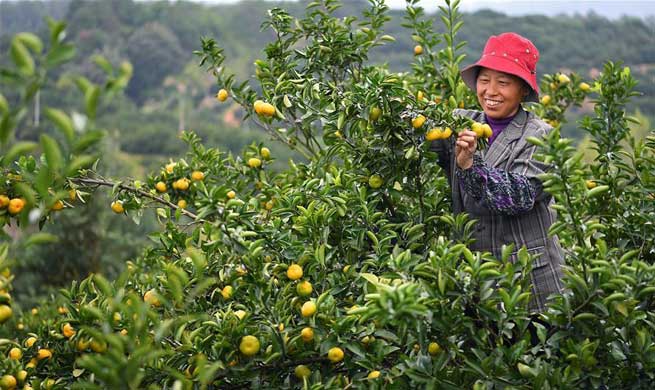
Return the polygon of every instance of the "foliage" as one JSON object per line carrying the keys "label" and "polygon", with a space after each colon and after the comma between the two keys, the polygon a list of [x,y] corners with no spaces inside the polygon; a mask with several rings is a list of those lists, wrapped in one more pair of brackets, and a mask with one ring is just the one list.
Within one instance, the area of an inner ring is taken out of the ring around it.
{"label": "foliage", "polygon": [[[127,263],[127,270],[111,282],[98,273],[61,291],[61,296],[30,313],[17,311],[3,326],[0,368],[37,388],[347,388],[559,388],[650,388],[654,384],[653,297],[652,219],[653,135],[625,150],[617,146],[627,136],[625,108],[635,83],[628,69],[609,62],[588,91],[580,86],[577,74],[545,76],[550,102],[530,107],[556,126],[545,139],[532,139],[540,148],[541,158],[555,168],[543,177],[544,188],[555,198],[559,219],[553,226],[567,252],[566,292],[555,297],[546,312],[534,317],[529,314],[531,256],[524,248],[504,247],[501,259],[467,249],[474,222],[449,212],[449,187],[424,134],[433,127],[449,127],[456,132],[471,125],[470,120],[452,116],[453,108],[470,106],[474,100],[456,73],[462,59],[456,33],[461,26],[457,0],[440,10],[445,32],[434,31],[416,1],[408,0],[406,25],[424,50],[415,55],[411,73],[395,73],[385,66],[367,65],[370,50],[395,40],[383,30],[389,11],[382,0],[371,0],[362,17],[337,17],[340,2],[327,0],[308,4],[304,16],[296,17],[279,8],[272,9],[264,25],[275,37],[266,47],[266,58],[255,61],[258,89],[226,72],[224,51],[213,39],[203,39],[200,61],[253,122],[272,137],[305,155],[307,162],[290,162],[290,168],[277,174],[270,168],[275,158],[263,144],[253,144],[237,155],[204,146],[197,134],[184,132],[189,151],[185,158],[170,161],[143,180],[110,181],[83,170],[68,180],[48,182],[57,195],[71,182],[80,188],[111,185],[114,211],[139,220],[152,207],[163,229],[150,235],[155,245]],[[559,130],[566,111],[592,92],[597,115],[580,123],[604,157],[587,165]],[[47,199],[22,163],[11,175],[21,175],[36,195],[19,214],[4,218],[27,228],[30,212]],[[65,158],[53,158],[54,142],[45,142],[46,156],[38,161],[38,169],[58,172]],[[1,244],[0,261],[7,265],[12,255],[8,244]],[[0,283],[9,291],[13,277],[8,270],[0,276]],[[13,195],[21,185],[11,181],[3,189]],[[19,348],[22,356],[12,359],[9,349]]]}

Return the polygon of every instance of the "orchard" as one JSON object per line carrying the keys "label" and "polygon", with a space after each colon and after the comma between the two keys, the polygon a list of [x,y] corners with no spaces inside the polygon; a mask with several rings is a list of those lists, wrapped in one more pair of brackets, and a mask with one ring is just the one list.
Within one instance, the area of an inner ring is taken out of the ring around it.
{"label": "orchard", "polygon": [[[95,60],[106,76],[104,85],[77,76],[75,84],[83,96],[84,121],[77,120],[66,107],[45,107],[44,114],[59,133],[40,135],[39,142],[15,141],[32,101],[59,64],[70,60],[76,49],[65,41],[65,23],[50,21],[50,40],[45,44],[32,33],[16,34],[11,43],[12,68],[2,69],[2,86],[21,92],[18,100],[0,96],[0,225],[5,226],[0,252],[0,389],[107,389],[358,388],[518,389],[651,388],[655,385],[655,134],[638,141],[631,136],[626,106],[637,87],[629,68],[608,61],[597,79],[584,81],[576,74],[543,75],[540,102],[528,107],[555,127],[545,139],[532,139],[540,158],[554,167],[541,181],[556,201],[558,220],[551,228],[566,252],[565,293],[553,297],[546,311],[532,319],[527,309],[531,291],[529,275],[533,259],[525,249],[506,245],[501,258],[469,250],[475,220],[451,213],[448,182],[429,146],[435,139],[450,139],[466,127],[480,133],[482,149],[491,130],[451,113],[457,108],[476,108],[476,100],[459,76],[464,43],[456,40],[461,24],[457,1],[448,2],[439,13],[443,28],[438,32],[415,0],[408,0],[404,23],[416,44],[406,55],[414,60],[411,73],[395,73],[367,62],[369,50],[395,40],[384,32],[388,9],[382,0],[373,0],[362,15],[337,18],[337,0],[308,3],[304,17],[297,18],[276,7],[262,25],[276,34],[255,66],[253,80],[236,80],[223,65],[226,55],[214,39],[204,38],[197,53],[200,65],[215,77],[220,104],[237,103],[249,121],[305,158],[277,173],[270,168],[275,156],[266,145],[254,144],[237,156],[204,146],[192,131],[182,134],[189,152],[142,179],[100,177],[94,168],[100,158],[93,147],[103,134],[94,121],[98,107],[126,87],[133,69],[128,62],[116,66],[101,58]],[[143,213],[154,213],[162,227],[149,235],[154,242],[113,281],[95,273],[63,290],[57,298],[29,311],[11,300],[15,248],[57,240],[39,229],[104,190],[113,193],[112,211],[137,221]],[[591,161],[558,131],[568,108],[591,99],[595,113],[578,124],[590,137],[596,158]]]}

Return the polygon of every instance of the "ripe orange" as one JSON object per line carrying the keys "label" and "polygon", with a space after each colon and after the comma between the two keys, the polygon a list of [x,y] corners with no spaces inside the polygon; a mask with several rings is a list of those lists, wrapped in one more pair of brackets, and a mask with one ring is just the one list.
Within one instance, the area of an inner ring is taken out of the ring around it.
{"label": "ripe orange", "polygon": [[236,192],[232,190],[231,190],[226,193],[228,194],[226,194],[229,199],[234,199],[236,196]]}
{"label": "ripe orange", "polygon": [[58,200],[52,205],[51,210],[55,211],[59,211],[63,209],[64,207],[64,203],[60,200]]}
{"label": "ripe orange", "polygon": [[485,138],[489,138],[492,136],[493,132],[489,124],[483,124],[482,127],[483,133],[483,137]]}
{"label": "ripe orange", "polygon": [[471,127],[471,129],[476,135],[476,137],[481,138],[484,136],[484,129],[482,123],[476,122],[475,121]]}
{"label": "ripe orange", "polygon": [[166,182],[160,181],[155,184],[155,189],[159,192],[161,193],[166,192],[167,188]]}
{"label": "ripe orange", "polygon": [[260,150],[260,154],[263,158],[267,160],[270,159],[271,155],[270,149],[266,147],[262,147]]}
{"label": "ripe orange", "polygon": [[37,339],[36,337],[32,336],[25,340],[25,346],[29,348],[31,347],[36,343]]}
{"label": "ripe orange", "polygon": [[368,379],[377,379],[380,375],[381,374],[380,371],[376,370],[372,370],[367,376]]}
{"label": "ripe orange", "polygon": [[123,202],[121,201],[115,201],[111,203],[111,207],[112,211],[118,214],[120,214],[124,212]]}
{"label": "ripe orange", "polygon": [[242,354],[249,357],[256,355],[260,348],[260,342],[256,337],[251,335],[247,335],[242,338],[240,344],[239,348]]}
{"label": "ripe orange", "polygon": [[5,375],[0,378],[0,387],[3,389],[15,389],[17,385],[17,381],[15,377],[11,375]]}
{"label": "ripe orange", "polygon": [[191,175],[191,179],[194,181],[200,181],[204,180],[205,175],[204,174],[202,171],[193,171]]}
{"label": "ripe orange", "polygon": [[312,328],[310,327],[306,327],[301,330],[301,337],[303,341],[307,343],[312,341],[314,337],[314,332]]}
{"label": "ripe orange", "polygon": [[540,101],[542,105],[547,105],[551,102],[551,98],[550,95],[543,95]]}
{"label": "ripe orange", "polygon": [[72,327],[70,323],[67,323],[63,325],[62,329],[62,333],[65,337],[69,338],[73,337],[76,333],[75,329]]}
{"label": "ripe orange", "polygon": [[584,82],[581,82],[579,85],[580,90],[583,90],[581,91],[586,92],[590,90],[590,85]]}
{"label": "ripe orange", "polygon": [[421,45],[416,45],[414,48],[414,54],[417,55],[421,55],[423,53],[423,49]]}
{"label": "ripe orange", "polygon": [[179,190],[182,191],[186,191],[189,187],[190,183],[188,179],[186,178],[181,178],[176,181],[177,184],[174,187]]}
{"label": "ripe orange", "polygon": [[0,209],[6,208],[9,204],[10,202],[10,198],[7,196],[3,194],[4,195],[0,195]]}
{"label": "ripe orange", "polygon": [[439,344],[435,342],[431,342],[428,347],[428,351],[430,355],[434,356],[438,354],[442,349],[440,345]]}
{"label": "ripe orange", "polygon": [[11,307],[7,305],[0,305],[0,324],[4,323],[5,322],[10,318],[12,317],[13,313],[13,311]]}
{"label": "ripe orange", "polygon": [[217,100],[221,101],[219,102],[223,102],[228,99],[229,94],[227,90],[226,89],[222,89],[220,90],[219,90],[216,96]]}
{"label": "ripe orange", "polygon": [[48,358],[52,357],[52,353],[50,350],[46,349],[39,349],[37,353],[37,359],[40,360],[48,359]]}
{"label": "ripe orange", "polygon": [[312,301],[307,301],[302,305],[301,309],[301,313],[303,317],[309,317],[313,316],[316,312],[317,308],[316,304]]}
{"label": "ripe orange", "polygon": [[430,129],[427,133],[426,131],[426,140],[428,141],[432,141],[440,139],[442,139],[443,129],[439,127],[438,127]]}
{"label": "ripe orange", "polygon": [[144,301],[154,307],[160,307],[161,303],[158,298],[154,289],[153,289],[146,291],[146,292],[143,297]]}
{"label": "ripe orange", "polygon": [[412,120],[412,127],[416,129],[422,127],[426,120],[426,119],[423,115],[419,114],[418,116],[413,119]]}
{"label": "ripe orange", "polygon": [[262,100],[259,100],[255,101],[254,106],[255,112],[259,115],[267,117],[271,117],[276,113],[276,109],[272,104],[261,101]]}
{"label": "ripe orange", "polygon": [[252,168],[258,168],[262,165],[262,161],[258,158],[253,158],[255,157],[251,158],[247,161],[247,165]]}
{"label": "ripe orange", "polygon": [[21,212],[25,205],[25,200],[24,200],[20,198],[13,198],[15,199],[11,199],[9,203],[8,210],[10,214],[15,215]]}
{"label": "ripe orange", "polygon": [[9,358],[13,360],[20,360],[23,354],[21,349],[17,347],[14,347],[10,349],[9,354]]}
{"label": "ripe orange", "polygon": [[291,264],[287,270],[287,277],[292,280],[296,280],[301,278],[303,275],[303,270],[301,266],[297,264]]}
{"label": "ripe orange", "polygon": [[182,209],[186,209],[188,204],[187,205],[187,201],[183,199],[179,199],[177,203],[177,206]]}
{"label": "ripe orange", "polygon": [[231,298],[233,294],[234,290],[232,286],[228,285],[229,286],[225,286],[221,291],[221,294],[223,298],[227,300]]}
{"label": "ripe orange", "polygon": [[328,359],[333,363],[337,363],[343,360],[344,356],[344,352],[341,348],[337,347],[332,347],[328,352]]}
{"label": "ripe orange", "polygon": [[166,164],[165,169],[168,174],[172,174],[177,164],[174,162],[170,162],[172,163]]}

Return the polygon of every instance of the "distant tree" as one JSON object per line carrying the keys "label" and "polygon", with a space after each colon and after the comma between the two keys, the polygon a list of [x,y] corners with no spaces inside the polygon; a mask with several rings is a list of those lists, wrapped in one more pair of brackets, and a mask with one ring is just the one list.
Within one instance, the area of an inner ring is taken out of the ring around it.
{"label": "distant tree", "polygon": [[134,32],[127,41],[127,53],[130,61],[134,66],[134,76],[127,89],[127,94],[138,103],[143,103],[149,91],[153,88],[159,87],[166,76],[181,71],[191,56],[190,51],[182,48],[176,36],[165,26],[158,23],[149,23]]}

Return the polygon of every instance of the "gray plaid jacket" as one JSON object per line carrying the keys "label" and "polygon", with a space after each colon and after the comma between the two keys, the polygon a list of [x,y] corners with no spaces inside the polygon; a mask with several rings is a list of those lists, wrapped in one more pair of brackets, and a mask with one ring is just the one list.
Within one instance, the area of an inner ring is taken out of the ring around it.
{"label": "gray plaid jacket", "polygon": [[[485,151],[475,151],[489,167],[516,173],[526,176],[537,190],[533,208],[518,215],[507,215],[493,212],[464,192],[458,182],[454,148],[455,137],[432,143],[432,149],[439,153],[439,164],[447,172],[452,191],[453,213],[467,212],[471,218],[477,220],[474,236],[476,240],[471,249],[481,251],[489,251],[499,259],[503,245],[513,244],[515,250],[509,261],[515,261],[518,249],[525,246],[530,254],[537,256],[533,262],[533,269],[531,274],[533,286],[530,310],[540,312],[545,309],[546,299],[550,294],[563,291],[562,276],[563,253],[556,237],[548,237],[548,229],[556,218],[556,213],[549,206],[553,201],[551,196],[544,192],[537,176],[547,170],[549,166],[531,158],[537,148],[525,140],[531,136],[540,138],[553,129],[532,113],[527,112],[521,108],[512,121]],[[484,113],[476,110],[455,110],[453,114],[468,117],[480,123],[485,123]]]}

